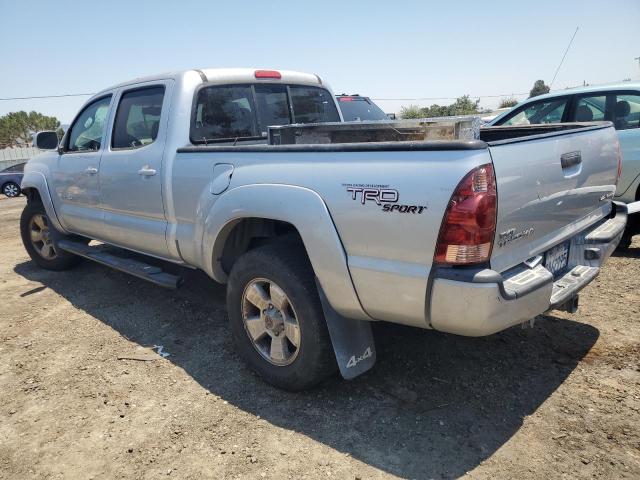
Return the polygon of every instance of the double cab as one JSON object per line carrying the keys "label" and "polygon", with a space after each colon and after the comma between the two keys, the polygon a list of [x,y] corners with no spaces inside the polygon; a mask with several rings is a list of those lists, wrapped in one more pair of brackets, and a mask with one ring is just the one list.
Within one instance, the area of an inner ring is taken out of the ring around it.
{"label": "double cab", "polygon": [[[151,257],[206,272],[215,281],[226,284],[230,331],[240,356],[269,383],[291,390],[309,388],[337,370],[349,379],[372,367],[377,357],[370,322],[385,321],[468,336],[488,335],[526,321],[553,308],[576,309],[578,292],[590,282],[621,239],[626,221],[626,205],[613,201],[620,174],[620,152],[615,128],[608,122],[493,127],[480,130],[478,138],[418,141],[326,142],[273,145],[267,143],[269,126],[329,123],[334,130],[353,126],[342,121],[334,96],[325,81],[317,75],[283,71],[247,69],[203,69],[139,79],[108,88],[92,97],[77,115],[60,144],[47,132],[35,138],[40,147],[51,149],[27,162],[21,188],[29,199],[21,218],[21,237],[30,256],[41,267],[59,271],[72,267],[82,256],[170,288],[180,286],[180,277],[166,271]],[[128,250],[142,255],[119,255]]]}

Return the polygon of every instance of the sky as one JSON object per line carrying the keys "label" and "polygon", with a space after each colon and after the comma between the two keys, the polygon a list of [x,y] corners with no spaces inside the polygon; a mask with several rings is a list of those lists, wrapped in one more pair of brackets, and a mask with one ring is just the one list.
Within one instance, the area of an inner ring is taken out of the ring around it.
{"label": "sky", "polygon": [[[285,69],[316,73],[329,82],[335,93],[358,93],[376,99],[403,99],[375,101],[387,112],[399,112],[402,105],[450,104],[456,97],[467,94],[480,99],[483,107],[494,108],[502,96],[527,93],[538,78],[549,84],[576,28],[580,27],[552,88],[640,79],[638,28],[640,24],[640,0],[494,1],[334,1],[314,2],[273,0],[257,2],[111,0],[105,1],[0,1],[0,98],[85,93],[92,93],[119,82],[156,73],[194,68],[243,67]],[[0,116],[10,111],[33,110],[56,117],[64,124],[69,122],[88,97],[0,101]]]}

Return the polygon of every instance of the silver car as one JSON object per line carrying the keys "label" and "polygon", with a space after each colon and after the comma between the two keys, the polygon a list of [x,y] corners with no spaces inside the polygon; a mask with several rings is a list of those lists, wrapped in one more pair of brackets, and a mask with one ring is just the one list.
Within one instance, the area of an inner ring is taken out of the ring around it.
{"label": "silver car", "polygon": [[[618,135],[622,156],[622,169],[615,196],[616,200],[628,203],[640,200],[640,82],[625,82],[609,85],[584,87],[558,91],[528,99],[510,110],[502,114],[488,124],[495,126],[513,126],[565,122],[586,122],[607,120],[613,122]],[[640,223],[637,215],[630,218],[626,234],[621,242],[621,246],[628,246],[632,235],[640,233]]]}

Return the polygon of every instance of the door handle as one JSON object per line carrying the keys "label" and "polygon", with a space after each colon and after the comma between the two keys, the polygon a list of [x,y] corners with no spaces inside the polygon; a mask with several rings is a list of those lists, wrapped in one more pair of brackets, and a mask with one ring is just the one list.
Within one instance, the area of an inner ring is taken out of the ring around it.
{"label": "door handle", "polygon": [[563,169],[578,165],[582,162],[581,151],[576,151],[572,152],[565,153],[561,155],[561,166]]}
{"label": "door handle", "polygon": [[152,176],[157,174],[156,170],[151,168],[147,165],[143,166],[138,172],[139,175],[146,176]]}
{"label": "door handle", "polygon": [[89,175],[94,175],[98,173],[98,169],[95,167],[90,166],[85,169],[85,173]]}

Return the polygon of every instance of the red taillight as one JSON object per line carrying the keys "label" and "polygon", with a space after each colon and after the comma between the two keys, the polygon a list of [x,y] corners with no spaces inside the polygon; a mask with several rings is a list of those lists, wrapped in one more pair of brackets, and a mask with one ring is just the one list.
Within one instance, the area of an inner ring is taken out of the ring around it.
{"label": "red taillight", "polygon": [[281,79],[281,75],[280,72],[272,70],[256,70],[254,74],[256,79],[260,78],[279,79]]}
{"label": "red taillight", "polygon": [[355,101],[355,98],[353,97],[339,97],[338,100],[340,102],[350,102]]}
{"label": "red taillight", "polygon": [[464,265],[484,262],[489,260],[496,227],[497,198],[495,177],[492,164],[486,164],[472,170],[458,185],[450,200],[439,234],[435,257],[435,262],[453,265]]}

